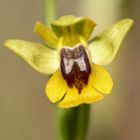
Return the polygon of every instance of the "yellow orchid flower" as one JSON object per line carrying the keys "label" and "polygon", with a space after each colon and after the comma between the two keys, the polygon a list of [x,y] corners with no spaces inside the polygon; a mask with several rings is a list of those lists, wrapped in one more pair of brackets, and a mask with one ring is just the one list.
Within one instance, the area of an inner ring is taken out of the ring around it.
{"label": "yellow orchid flower", "polygon": [[6,40],[5,45],[7,47],[13,51],[21,57],[27,62],[35,69],[41,73],[49,75],[53,74],[48,81],[46,87],[46,94],[49,99],[52,103],[58,103],[61,108],[68,108],[77,106],[84,103],[88,104],[91,103],[96,102],[104,98],[104,95],[111,93],[113,85],[112,79],[109,73],[101,66],[110,64],[114,59],[125,36],[131,27],[133,23],[133,19],[124,19],[118,22],[114,25],[90,41],[89,42],[89,38],[93,30],[96,25],[91,19],[81,17],[77,18],[70,15],[62,17],[58,20],[52,22],[51,24],[52,30],[46,27],[46,26],[39,22],[36,23],[34,31],[36,33],[45,41],[45,45],[38,43],[20,40]]}

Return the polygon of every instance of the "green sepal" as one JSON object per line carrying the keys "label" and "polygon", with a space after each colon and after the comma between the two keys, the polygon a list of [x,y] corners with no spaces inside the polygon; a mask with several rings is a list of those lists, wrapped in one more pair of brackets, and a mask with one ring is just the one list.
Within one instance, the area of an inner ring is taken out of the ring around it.
{"label": "green sepal", "polygon": [[44,40],[45,44],[51,47],[56,49],[57,47],[58,39],[54,32],[52,31],[43,24],[41,22],[37,22],[35,25],[34,30],[34,32],[40,36],[40,38],[42,38]]}
{"label": "green sepal", "polygon": [[66,45],[80,43],[80,39],[78,38],[82,37],[86,42],[89,38],[89,37],[91,34],[93,30],[93,29],[96,25],[93,21],[88,18],[78,17],[77,17],[70,15],[66,15],[68,16],[64,16],[57,20],[52,22],[51,25],[52,29],[58,37],[63,37],[64,39],[64,45]]}
{"label": "green sepal", "polygon": [[56,51],[52,49],[48,48],[45,46],[41,44],[27,41],[20,40],[14,39],[10,39],[12,40],[6,40],[4,44],[5,46],[14,52],[18,55],[34,68],[34,69],[43,74],[48,74],[46,75],[53,74],[59,66],[59,59],[57,51]]}
{"label": "green sepal", "polygon": [[111,63],[115,58],[118,52],[122,42],[133,24],[133,20],[131,19],[124,19],[113,25],[113,26],[106,30],[89,42],[88,48],[92,62],[96,64],[103,65],[107,65]]}

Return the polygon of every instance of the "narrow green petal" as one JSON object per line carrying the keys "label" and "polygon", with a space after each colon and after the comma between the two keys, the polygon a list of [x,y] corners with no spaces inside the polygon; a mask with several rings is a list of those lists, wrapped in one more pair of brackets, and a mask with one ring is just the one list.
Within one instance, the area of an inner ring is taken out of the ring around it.
{"label": "narrow green petal", "polygon": [[48,48],[41,44],[27,41],[13,39],[11,40],[6,40],[4,44],[5,46],[14,52],[22,58],[28,63],[36,70],[41,73],[46,74],[50,74],[54,73],[59,66],[59,61],[57,51],[56,51],[52,49]]}
{"label": "narrow green petal", "polygon": [[93,30],[96,25],[97,24],[88,18],[86,18],[84,28],[83,26],[82,35],[83,37],[87,42]]}
{"label": "narrow green petal", "polygon": [[34,29],[34,32],[37,34],[45,41],[46,45],[51,46],[49,47],[56,48],[57,47],[57,43],[58,39],[56,35],[53,33],[55,32],[53,32],[49,29],[43,24],[41,22],[37,22]]}
{"label": "narrow green petal", "polygon": [[98,36],[97,36],[90,42],[88,47],[91,58],[93,63],[95,63],[101,65],[107,65],[111,63],[113,61],[117,54],[121,45],[121,44],[125,37],[127,33],[130,29],[133,24],[133,20],[131,19],[124,19],[118,22],[110,28],[102,33]]}

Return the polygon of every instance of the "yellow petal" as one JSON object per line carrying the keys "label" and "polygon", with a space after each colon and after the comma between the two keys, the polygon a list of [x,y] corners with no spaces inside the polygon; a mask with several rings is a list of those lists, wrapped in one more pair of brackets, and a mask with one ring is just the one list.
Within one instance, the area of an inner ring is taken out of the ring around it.
{"label": "yellow petal", "polygon": [[63,78],[61,74],[60,70],[57,70],[52,76],[49,80],[46,86],[46,94],[48,98],[49,98],[51,102],[55,103],[60,100],[64,96],[66,92],[68,87],[66,82]]}
{"label": "yellow petal", "polygon": [[85,24],[83,29],[82,34],[85,40],[88,41],[89,38],[93,30],[96,25],[97,24],[88,18],[84,18],[87,20],[85,20]]}
{"label": "yellow petal", "polygon": [[80,104],[81,104],[81,100],[77,89],[74,87],[73,88],[69,88],[63,100],[59,103],[59,107],[64,108],[68,108],[72,107],[77,106]]}
{"label": "yellow petal", "polygon": [[93,63],[91,76],[92,80],[91,78],[93,86],[93,87],[100,92],[104,93],[105,94],[109,94],[111,91],[113,86],[113,82],[111,77],[109,73],[102,67],[98,65],[94,64]]}
{"label": "yellow petal", "polygon": [[93,103],[98,101],[102,99],[103,99],[103,95],[101,94],[96,90],[92,87],[91,83],[89,83],[82,91],[81,95],[80,93],[81,99],[81,101],[84,103]]}
{"label": "yellow petal", "polygon": [[55,49],[56,49],[57,45],[57,43],[58,39],[54,33],[55,32],[53,32],[49,29],[43,24],[41,22],[37,22],[35,26],[34,31],[36,33],[44,40],[47,45]]}

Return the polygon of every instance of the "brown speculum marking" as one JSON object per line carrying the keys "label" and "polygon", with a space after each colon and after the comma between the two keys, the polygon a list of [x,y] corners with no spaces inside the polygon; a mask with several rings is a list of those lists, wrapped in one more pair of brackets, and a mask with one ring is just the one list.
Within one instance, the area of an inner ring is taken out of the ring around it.
{"label": "brown speculum marking", "polygon": [[80,93],[84,86],[88,84],[89,75],[91,72],[91,67],[86,50],[85,49],[82,45],[80,45],[73,48],[62,48],[60,52],[61,64],[60,62],[61,68],[61,70],[63,78],[67,81],[68,86],[71,88],[74,86],[78,89],[79,93]]}

